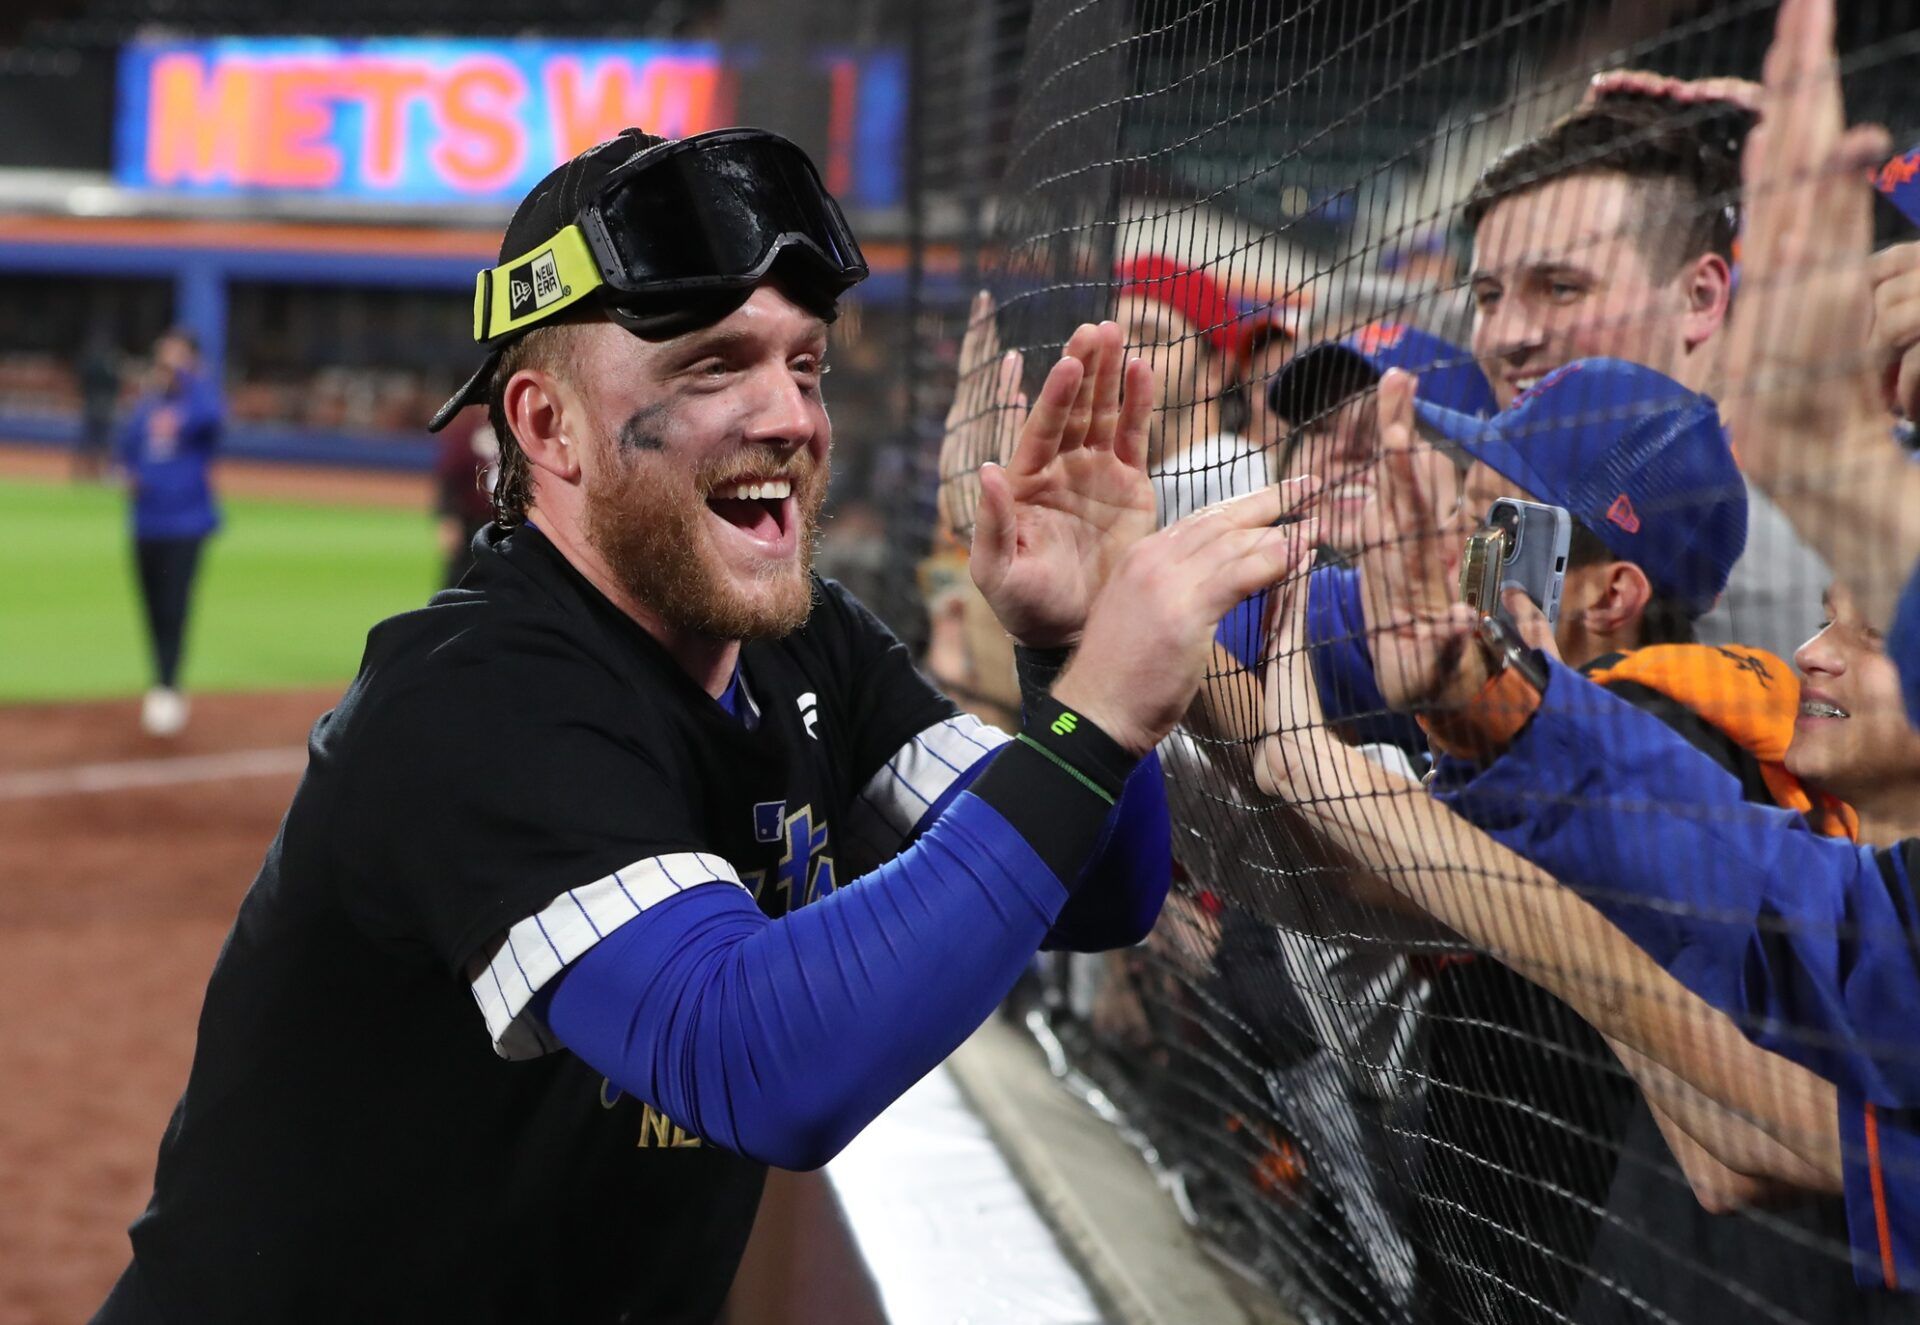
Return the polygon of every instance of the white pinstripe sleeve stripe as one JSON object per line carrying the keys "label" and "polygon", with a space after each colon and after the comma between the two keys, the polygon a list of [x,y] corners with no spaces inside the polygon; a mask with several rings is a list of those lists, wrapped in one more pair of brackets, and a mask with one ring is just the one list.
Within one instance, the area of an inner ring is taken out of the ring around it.
{"label": "white pinstripe sleeve stripe", "polygon": [[540,912],[520,920],[506,932],[483,966],[478,959],[469,973],[471,987],[498,1055],[509,1060],[532,1059],[559,1047],[536,1017],[523,1015],[536,993],[555,975],[609,933],[656,904],[689,888],[709,882],[727,882],[742,886],[736,871],[724,858],[706,853],[678,853],[644,859],[595,881],[561,894]]}
{"label": "white pinstripe sleeve stripe", "polygon": [[1005,733],[965,713],[922,731],[881,768],[862,790],[854,806],[849,827],[861,840],[882,847],[881,856],[894,849],[912,830],[922,816],[970,766],[1011,739]]}

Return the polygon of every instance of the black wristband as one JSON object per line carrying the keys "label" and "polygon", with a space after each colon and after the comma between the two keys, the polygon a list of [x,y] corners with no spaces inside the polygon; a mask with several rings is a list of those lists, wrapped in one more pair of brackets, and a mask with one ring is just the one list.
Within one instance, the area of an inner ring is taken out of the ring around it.
{"label": "black wristband", "polygon": [[1131,769],[1137,762],[1095,725],[1044,696],[1049,709],[1044,726],[1031,715],[1021,733],[995,757],[968,789],[999,812],[1068,888],[1072,888],[1100,840],[1109,813]]}
{"label": "black wristband", "polygon": [[1036,700],[1047,696],[1052,686],[1072,656],[1072,648],[1031,648],[1016,643],[1014,650],[1015,669],[1022,698],[1023,715],[1032,714]]}
{"label": "black wristband", "polygon": [[1017,740],[1034,746],[1111,805],[1117,802],[1127,779],[1141,760],[1116,743],[1106,732],[1082,715],[1070,711],[1050,694],[1039,695],[1028,707]]}

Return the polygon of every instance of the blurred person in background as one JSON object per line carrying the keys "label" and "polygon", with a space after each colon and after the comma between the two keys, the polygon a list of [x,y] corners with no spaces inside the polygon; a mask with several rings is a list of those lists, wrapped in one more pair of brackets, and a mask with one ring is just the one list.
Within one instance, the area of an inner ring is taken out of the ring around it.
{"label": "blurred person in background", "polygon": [[[1739,231],[1740,143],[1753,115],[1737,103],[1676,103],[1663,95],[1603,90],[1603,95],[1497,159],[1478,179],[1462,210],[1474,243],[1469,282],[1473,313],[1472,343],[1502,408],[1553,369],[1579,358],[1610,357],[1645,365],[1699,392],[1714,389],[1734,293],[1734,242]],[[1748,494],[1752,537],[1719,605],[1698,626],[1703,642],[1752,644],[1784,658],[1802,639],[1832,572],[1762,491]],[[1738,418],[1730,419],[1735,446],[1747,450]],[[1722,398],[1732,411],[1739,403],[1732,392]]]}
{"label": "blurred person in background", "polygon": [[224,425],[224,403],[217,385],[201,370],[197,342],[189,331],[178,327],[167,330],[155,343],[147,383],[121,426],[117,448],[119,465],[127,476],[136,567],[152,655],[153,683],[142,703],[141,723],[148,735],[168,737],[184,729],[189,705],[178,684],[194,586],[205,541],[220,525],[209,473]]}
{"label": "blurred person in background", "polygon": [[1159,403],[1150,440],[1150,462],[1161,523],[1166,525],[1213,502],[1264,487],[1273,481],[1271,454],[1257,441],[1225,428],[1224,408],[1244,333],[1241,314],[1220,283],[1204,269],[1189,267],[1163,255],[1147,254],[1117,264],[1115,316],[1129,345],[1146,363],[1154,378]]}
{"label": "blurred person in background", "polygon": [[1453,289],[1458,283],[1458,261],[1454,253],[1448,228],[1438,221],[1414,226],[1396,236],[1383,247],[1379,259],[1379,270],[1402,281],[1408,293],[1432,292]]}
{"label": "blurred person in background", "polygon": [[82,480],[98,480],[106,475],[112,459],[114,421],[120,394],[120,355],[108,331],[97,327],[88,337],[78,362],[77,371],[81,410],[81,428],[76,444],[74,478]]}
{"label": "blurred person in background", "polygon": [[443,560],[442,588],[456,587],[473,563],[473,540],[494,517],[493,492],[498,476],[499,445],[494,431],[482,410],[464,410],[440,434],[435,463],[435,512],[439,545]]}
{"label": "blurred person in background", "polygon": [[1236,335],[1236,359],[1239,371],[1236,387],[1244,408],[1245,423],[1240,431],[1251,444],[1273,455],[1286,438],[1289,426],[1271,410],[1268,386],[1298,350],[1300,330],[1297,314],[1282,301],[1243,303]]}
{"label": "blurred person in background", "polygon": [[1363,517],[1373,498],[1377,436],[1374,388],[1385,371],[1395,367],[1417,374],[1419,398],[1451,410],[1482,418],[1497,408],[1492,390],[1470,353],[1416,328],[1392,322],[1374,322],[1338,340],[1321,342],[1299,353],[1269,384],[1265,394],[1272,414],[1292,429],[1281,451],[1281,472],[1288,477],[1308,473],[1322,480],[1316,503],[1323,545],[1338,557],[1351,557],[1361,546]]}

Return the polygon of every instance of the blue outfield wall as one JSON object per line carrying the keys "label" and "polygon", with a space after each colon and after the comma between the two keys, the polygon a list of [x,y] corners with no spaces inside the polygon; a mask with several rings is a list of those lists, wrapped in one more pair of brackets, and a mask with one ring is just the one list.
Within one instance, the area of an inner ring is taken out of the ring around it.
{"label": "blue outfield wall", "polygon": [[[230,426],[223,435],[220,450],[222,457],[290,463],[398,471],[426,471],[433,467],[437,446],[423,429],[418,433],[358,434],[261,424],[239,424]],[[0,444],[23,444],[62,450],[73,450],[79,443],[81,423],[77,416],[0,412]]]}
{"label": "blue outfield wall", "polygon": [[[196,333],[209,371],[223,378],[227,335],[227,285],[237,280],[418,290],[471,292],[478,264],[472,255],[424,256],[420,254],[265,248],[0,241],[0,274],[157,278],[173,281],[175,320]],[[240,424],[229,428],[223,448],[230,456],[304,463],[406,470],[430,469],[435,449],[421,422],[419,433],[374,435],[265,424]],[[74,446],[81,431],[78,417],[0,412],[0,439],[51,446]],[[910,283],[906,271],[881,269],[860,286],[860,299],[880,306],[904,302]],[[952,274],[930,272],[923,279],[931,297],[964,297]],[[448,393],[459,385],[456,374],[449,374]]]}

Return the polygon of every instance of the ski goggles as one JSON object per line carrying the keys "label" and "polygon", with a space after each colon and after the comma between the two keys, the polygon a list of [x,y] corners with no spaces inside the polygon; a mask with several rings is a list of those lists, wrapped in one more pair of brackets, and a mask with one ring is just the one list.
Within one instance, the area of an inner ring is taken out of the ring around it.
{"label": "ski goggles", "polygon": [[477,276],[474,300],[474,339],[491,344],[538,324],[592,295],[619,321],[625,304],[657,305],[663,296],[691,297],[752,289],[785,254],[800,258],[806,277],[830,299],[867,277],[868,267],[843,214],[804,152],[782,136],[758,129],[729,128],[703,133],[648,149],[609,172],[571,222],[538,246]]}

